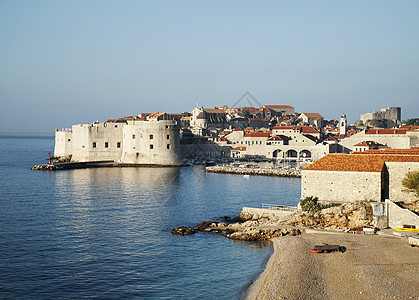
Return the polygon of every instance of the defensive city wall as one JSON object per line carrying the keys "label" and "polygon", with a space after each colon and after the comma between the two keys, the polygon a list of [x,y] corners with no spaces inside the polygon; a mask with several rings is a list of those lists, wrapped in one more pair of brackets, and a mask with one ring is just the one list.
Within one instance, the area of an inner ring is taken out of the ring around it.
{"label": "defensive city wall", "polygon": [[157,120],[153,121],[137,120],[130,120],[121,122],[98,122],[91,124],[85,124],[73,125],[71,130],[56,130],[55,135],[55,142],[54,157],[60,161],[81,162],[104,161],[112,161],[125,164],[158,165],[180,165],[180,148],[179,131],[177,123],[172,120]]}

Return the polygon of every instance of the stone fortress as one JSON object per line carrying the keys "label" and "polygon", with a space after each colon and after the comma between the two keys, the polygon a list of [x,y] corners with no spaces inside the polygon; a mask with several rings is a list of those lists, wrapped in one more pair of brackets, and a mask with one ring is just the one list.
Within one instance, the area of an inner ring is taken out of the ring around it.
{"label": "stone fortress", "polygon": [[179,130],[177,122],[172,120],[166,120],[152,119],[148,120],[136,119],[130,120],[109,120],[106,122],[97,122],[90,124],[83,124],[73,125],[71,129],[59,130],[55,130],[55,141],[54,158],[59,161],[80,162],[111,161],[123,164],[152,165],[162,165],[173,166],[181,164]]}
{"label": "stone fortress", "polygon": [[362,114],[359,119],[365,123],[369,120],[389,120],[393,121],[397,124],[400,124],[401,120],[401,108],[399,107],[386,107],[388,108],[383,108],[379,111],[375,111],[371,113],[368,113]]}

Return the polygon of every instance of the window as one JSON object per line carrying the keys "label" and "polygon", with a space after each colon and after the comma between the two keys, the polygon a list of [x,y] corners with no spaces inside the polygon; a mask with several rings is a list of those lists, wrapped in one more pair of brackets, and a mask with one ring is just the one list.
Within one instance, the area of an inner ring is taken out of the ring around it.
{"label": "window", "polygon": [[135,139],[135,134],[133,134],[132,137],[132,139]]}
{"label": "window", "polygon": [[167,139],[170,139],[170,135],[167,135]]}
{"label": "window", "polygon": [[150,148],[151,149],[153,149],[153,145],[151,143]]}
{"label": "window", "polygon": [[151,133],[150,138],[151,139],[153,139],[153,135]]}
{"label": "window", "polygon": [[109,147],[109,143],[107,142],[105,142],[105,148],[108,148]]}
{"label": "window", "polygon": [[93,142],[93,148],[96,148],[96,142]]}
{"label": "window", "polygon": [[139,153],[137,151],[136,156],[137,160],[139,157]]}
{"label": "window", "polygon": [[121,142],[117,142],[117,148],[120,148],[121,146]]}
{"label": "window", "polygon": [[70,140],[72,139],[68,139],[68,142],[72,141]]}
{"label": "window", "polygon": [[167,149],[170,149],[170,144],[167,144]]}

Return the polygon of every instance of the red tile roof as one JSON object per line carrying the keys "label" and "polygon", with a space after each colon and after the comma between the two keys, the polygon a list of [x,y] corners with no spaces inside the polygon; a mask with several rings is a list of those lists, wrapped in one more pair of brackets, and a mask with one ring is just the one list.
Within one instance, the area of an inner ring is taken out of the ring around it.
{"label": "red tile roof", "polygon": [[232,151],[235,151],[233,150],[238,151],[246,151],[246,147],[235,147],[237,148],[233,148]]}
{"label": "red tile roof", "polygon": [[260,108],[295,108],[289,105],[265,105]]}
{"label": "red tile roof", "polygon": [[375,150],[368,150],[361,152],[354,152],[351,154],[363,154],[388,155],[419,155],[419,147],[413,147],[415,148],[405,149],[395,149]]}
{"label": "red tile roof", "polygon": [[355,172],[381,172],[385,162],[419,162],[419,155],[377,155],[339,154],[329,154],[320,159],[302,170],[336,171]]}
{"label": "red tile roof", "polygon": [[363,141],[359,143],[354,145],[355,146],[385,146],[381,144],[374,141]]}
{"label": "red tile roof", "polygon": [[254,107],[243,107],[239,108],[243,111],[244,110],[246,110],[250,112],[257,112],[258,110]]}
{"label": "red tile roof", "polygon": [[268,132],[248,132],[250,133],[246,133],[244,137],[269,137],[270,135],[270,133]]}
{"label": "red tile roof", "polygon": [[370,129],[365,132],[365,134],[406,134],[408,130],[406,129]]}
{"label": "red tile roof", "polygon": [[318,113],[303,113],[300,115],[304,115],[303,114],[308,117],[311,118],[323,118],[323,116],[322,116]]}

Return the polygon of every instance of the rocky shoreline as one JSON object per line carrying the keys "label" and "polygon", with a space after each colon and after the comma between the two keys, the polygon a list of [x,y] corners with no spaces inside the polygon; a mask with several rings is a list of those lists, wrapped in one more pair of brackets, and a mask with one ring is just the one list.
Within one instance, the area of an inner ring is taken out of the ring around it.
{"label": "rocky shoreline", "polygon": [[282,177],[297,178],[301,178],[301,170],[279,169],[255,168],[247,168],[227,166],[211,166],[206,168],[206,172],[213,173],[239,174],[240,175],[252,175],[273,176]]}
{"label": "rocky shoreline", "polygon": [[302,234],[305,228],[312,228],[330,230],[348,231],[355,232],[364,227],[374,228],[373,223],[372,206],[367,202],[359,201],[361,202],[346,203],[328,208],[315,212],[302,211],[301,209],[292,208],[291,212],[286,214],[278,214],[276,208],[268,209],[253,209],[253,213],[249,208],[243,208],[242,212],[235,218],[231,219],[227,218],[226,222],[208,221],[203,221],[194,228],[190,228],[183,226],[172,229],[172,233],[184,235],[191,234],[198,232],[212,232],[219,233],[230,239],[248,241],[263,241],[288,235],[293,236]]}
{"label": "rocky shoreline", "polygon": [[55,165],[51,164],[44,164],[42,165],[34,165],[36,166],[32,167],[32,170],[44,171],[46,170],[51,171],[59,170],[63,169]]}

